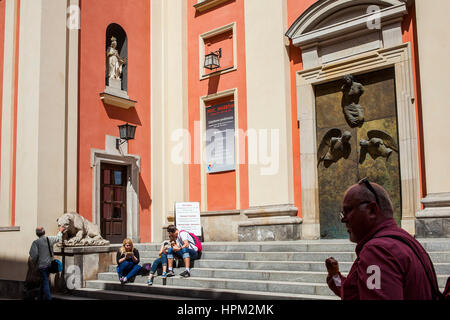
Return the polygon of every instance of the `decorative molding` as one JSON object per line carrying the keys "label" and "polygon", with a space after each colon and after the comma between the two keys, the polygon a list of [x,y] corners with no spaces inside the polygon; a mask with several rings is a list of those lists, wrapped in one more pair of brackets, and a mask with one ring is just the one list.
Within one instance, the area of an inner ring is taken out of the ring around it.
{"label": "decorative molding", "polygon": [[[204,80],[214,76],[216,76],[231,72],[237,70],[237,51],[236,28],[236,21],[226,25],[209,31],[200,35],[199,38],[199,68],[200,80]],[[204,65],[205,59],[205,41],[209,38],[213,37],[226,32],[232,30],[233,38],[233,67],[223,69],[207,74],[206,75]]]}
{"label": "decorative molding", "polygon": [[242,211],[240,210],[222,210],[220,211],[209,211],[201,212],[201,217],[222,216],[236,215],[240,215]]}
{"label": "decorative molding", "polygon": [[[402,211],[402,220],[412,220],[420,209],[418,146],[414,92],[410,44],[408,43],[389,48],[385,48],[357,55],[335,62],[297,72],[297,104],[299,125],[301,177],[303,224],[302,231],[304,239],[320,238],[318,224],[320,223],[318,187],[317,176],[316,129],[314,85],[339,79],[347,74],[355,74],[364,73],[385,68],[394,67],[395,71],[396,95],[399,143],[399,147],[402,152],[400,159],[400,168]],[[408,224],[407,231],[414,235],[414,228],[413,224]],[[305,228],[309,230],[308,233],[304,232]]]}
{"label": "decorative molding", "polygon": [[[397,0],[374,0],[370,1],[350,0],[327,0],[317,2],[313,5],[293,23],[285,35],[292,40],[293,45],[301,48],[303,64],[305,69],[311,68],[382,48],[394,47],[403,43],[401,23],[404,15],[408,14],[407,1]],[[370,5],[378,6],[380,10],[375,16],[373,12],[367,13]],[[376,26],[370,25],[376,18],[380,24]]]}
{"label": "decorative molding", "polygon": [[289,38],[293,40],[305,35],[310,35],[316,32],[325,35],[338,29],[345,30],[357,26],[361,23],[360,19],[365,18],[364,23],[373,19],[367,19],[373,15],[368,13],[347,19],[344,21],[337,19],[336,23],[323,26],[323,20],[329,20],[334,14],[339,14],[346,10],[360,6],[367,6],[367,8],[371,5],[379,6],[381,8],[379,17],[381,21],[386,20],[386,18],[398,14],[398,8],[401,12],[409,4],[410,0],[373,0],[369,1],[361,0],[324,0],[317,1],[299,16],[289,28],[285,34]]}
{"label": "decorative molding", "polygon": [[104,104],[107,104],[112,106],[119,107],[125,109],[134,108],[137,101],[132,100],[121,97],[104,92],[100,93],[100,97]]}
{"label": "decorative molding", "polygon": [[210,9],[215,7],[230,0],[201,0],[196,4],[192,6],[199,12],[203,12]]}
{"label": "decorative molding", "polygon": [[[239,117],[238,94],[238,88],[233,88],[224,91],[200,97],[200,118],[198,131],[200,139],[200,153],[198,156],[198,160],[194,155],[194,160],[196,163],[200,162],[201,179],[201,206],[200,208],[201,212],[209,212],[207,208],[207,177],[205,160],[206,140],[206,115],[205,113],[206,103],[229,96],[233,97],[234,102],[235,122],[235,128],[236,132],[239,132]],[[236,209],[240,210],[240,166],[236,165],[234,170],[236,174]],[[235,134],[235,163],[239,165],[240,153],[240,138],[239,134]]]}
{"label": "decorative molding", "polygon": [[[314,30],[308,31],[319,19],[317,16],[305,17],[305,20],[302,19],[295,21],[286,33],[286,36],[291,39],[294,46],[302,47],[312,43],[313,42],[324,41],[361,30],[365,30],[369,33],[377,29],[370,29],[367,25],[373,18],[373,13],[369,13],[340,22]],[[407,12],[406,4],[399,1],[395,1],[399,3],[380,10],[379,17],[381,26],[389,24],[402,18]],[[351,0],[352,4],[358,4],[358,1]],[[339,2],[350,2],[347,0]],[[335,3],[340,1],[334,1]],[[369,3],[367,7],[371,4]]]}
{"label": "decorative molding", "polygon": [[417,212],[416,217],[419,218],[450,218],[450,193],[436,193],[434,194],[429,194],[424,198],[421,201],[425,208],[421,211]]}
{"label": "decorative molding", "polygon": [[0,227],[0,232],[16,232],[20,231],[20,226],[15,226],[11,227]]}
{"label": "decorative molding", "polygon": [[127,166],[127,188],[126,192],[127,196],[127,237],[131,238],[134,242],[140,242],[139,231],[139,183],[140,161],[140,156],[127,154],[125,155],[118,154],[118,151],[91,149],[91,167],[93,168],[92,181],[92,211],[93,223],[100,226],[101,218],[100,197],[101,177],[101,164],[106,163]]}
{"label": "decorative molding", "polygon": [[298,213],[298,208],[291,204],[287,204],[283,205],[277,205],[261,206],[249,208],[250,209],[243,210],[243,214],[244,214],[249,218],[274,217],[278,217],[283,216],[283,217],[290,216],[296,217]]}

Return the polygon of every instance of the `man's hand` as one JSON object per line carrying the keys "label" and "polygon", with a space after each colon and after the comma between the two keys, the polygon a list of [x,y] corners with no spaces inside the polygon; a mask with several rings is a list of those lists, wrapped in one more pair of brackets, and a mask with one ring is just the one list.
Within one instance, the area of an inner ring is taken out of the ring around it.
{"label": "man's hand", "polygon": [[329,257],[331,258],[326,259],[325,263],[328,271],[328,275],[333,276],[337,274],[339,274],[339,267],[337,259],[336,261],[333,257]]}

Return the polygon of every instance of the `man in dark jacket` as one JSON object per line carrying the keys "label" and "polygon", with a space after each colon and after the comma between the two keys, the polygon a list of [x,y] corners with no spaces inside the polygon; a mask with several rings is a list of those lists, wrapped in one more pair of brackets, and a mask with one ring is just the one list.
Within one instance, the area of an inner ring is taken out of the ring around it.
{"label": "man in dark jacket", "polygon": [[347,277],[342,276],[339,271],[337,261],[332,258],[327,259],[326,263],[329,274],[327,278],[328,285],[333,292],[344,300],[383,299],[390,300],[428,300],[435,299],[438,288],[437,279],[432,263],[423,247],[409,233],[398,227],[393,217],[393,210],[391,201],[386,191],[379,185],[364,179],[352,186],[346,191],[342,205],[341,222],[345,224],[351,241],[357,243],[356,250],[357,258],[353,264]]}

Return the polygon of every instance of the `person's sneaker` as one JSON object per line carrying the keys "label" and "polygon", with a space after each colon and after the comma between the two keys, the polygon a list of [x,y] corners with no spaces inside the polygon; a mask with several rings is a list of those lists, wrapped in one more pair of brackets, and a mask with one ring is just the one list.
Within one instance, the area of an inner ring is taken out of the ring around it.
{"label": "person's sneaker", "polygon": [[189,271],[186,270],[180,274],[180,276],[185,278],[190,277],[190,275]]}
{"label": "person's sneaker", "polygon": [[171,277],[175,276],[175,273],[172,271],[168,271],[166,275],[167,277]]}
{"label": "person's sneaker", "polygon": [[153,279],[147,279],[147,283],[148,285],[152,285],[153,283]]}
{"label": "person's sneaker", "polygon": [[161,279],[165,279],[167,277],[167,273],[165,272],[163,272],[161,277],[163,278]]}
{"label": "person's sneaker", "polygon": [[119,279],[121,284],[124,284],[124,277],[122,277]]}

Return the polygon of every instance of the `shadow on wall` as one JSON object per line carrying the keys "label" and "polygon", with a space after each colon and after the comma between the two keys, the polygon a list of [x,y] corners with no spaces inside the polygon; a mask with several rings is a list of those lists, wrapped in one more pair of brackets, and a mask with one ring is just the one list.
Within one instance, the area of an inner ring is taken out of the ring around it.
{"label": "shadow on wall", "polygon": [[20,261],[5,259],[1,258],[0,261],[0,298],[19,299],[23,298],[23,294],[24,282],[26,277],[27,269],[27,261]]}
{"label": "shadow on wall", "polygon": [[150,209],[151,204],[151,200],[152,201],[148,190],[143,180],[141,175],[139,175],[139,200],[141,208],[142,209]]}
{"label": "shadow on wall", "polygon": [[[28,267],[27,262],[23,261],[20,262],[6,259],[0,259],[0,299],[19,299],[21,300],[25,298],[25,291],[24,291],[26,275],[27,275]],[[59,274],[50,274],[51,290],[52,294],[63,291],[61,273]]]}
{"label": "shadow on wall", "polygon": [[126,122],[136,125],[141,126],[142,124],[138,115],[135,108],[131,108],[126,110],[106,104],[104,104],[104,107],[107,114],[110,119],[120,120]]}

